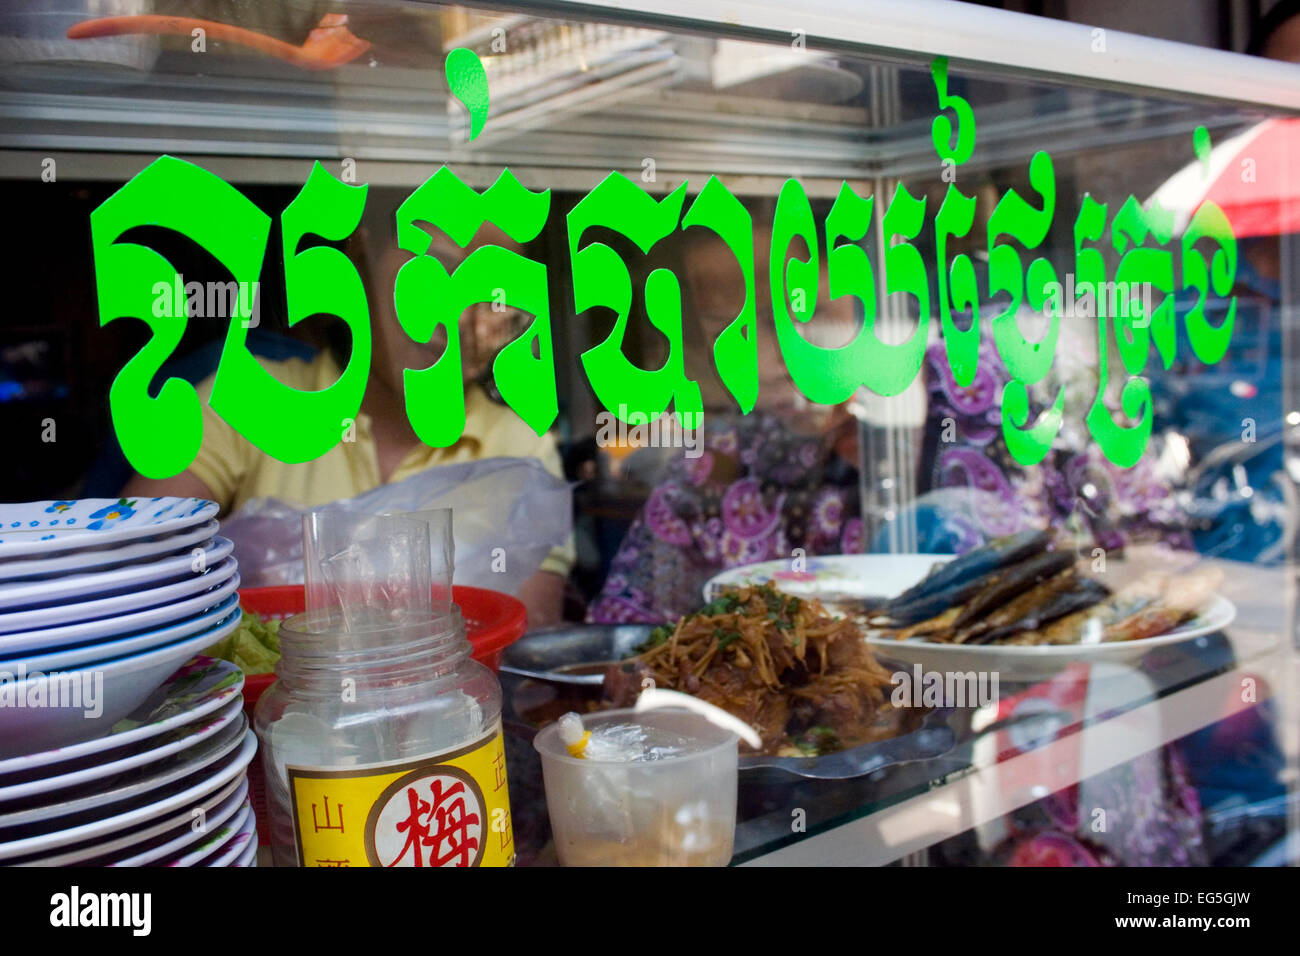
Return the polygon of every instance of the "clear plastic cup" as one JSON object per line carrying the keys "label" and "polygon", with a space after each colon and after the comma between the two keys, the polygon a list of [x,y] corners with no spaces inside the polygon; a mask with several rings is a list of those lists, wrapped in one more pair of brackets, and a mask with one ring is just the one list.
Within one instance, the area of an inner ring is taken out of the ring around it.
{"label": "clear plastic cup", "polygon": [[453,604],[452,584],[454,576],[454,538],[452,517],[454,512],[449,508],[397,513],[390,516],[407,521],[418,521],[428,525],[428,542],[430,553],[430,578],[432,593],[432,608],[435,613],[444,613],[450,610]]}
{"label": "clear plastic cup", "polygon": [[[306,604],[308,612],[328,611],[341,619],[344,629],[352,630],[427,618],[433,614],[430,527],[426,521],[399,516],[373,516],[324,507],[303,515]],[[439,585],[442,592],[450,592],[450,578]]]}
{"label": "clear plastic cup", "polygon": [[655,759],[609,760],[582,759],[571,756],[560,738],[558,723],[539,731],[533,743],[541,758],[549,815],[560,864],[567,866],[724,866],[732,857],[737,803],[738,737],[690,711],[669,708],[638,712],[628,709],[583,715],[584,724],[596,737],[608,728],[626,724],[639,727],[657,751]]}

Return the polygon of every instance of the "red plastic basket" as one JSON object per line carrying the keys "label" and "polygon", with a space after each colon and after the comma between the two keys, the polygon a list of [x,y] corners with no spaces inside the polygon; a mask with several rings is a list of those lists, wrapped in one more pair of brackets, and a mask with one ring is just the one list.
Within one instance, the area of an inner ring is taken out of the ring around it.
{"label": "red plastic basket", "polygon": [[[453,586],[453,600],[460,608],[475,660],[497,672],[504,649],[522,636],[527,627],[525,606],[518,599],[503,593],[477,587]],[[265,620],[284,619],[303,612],[305,608],[305,589],[301,584],[241,589],[239,593],[241,607]],[[262,764],[258,758],[249,767],[250,795],[257,821],[259,844],[270,847],[271,843]],[[257,701],[276,679],[274,674],[247,675],[243,689],[244,707],[251,723]]]}

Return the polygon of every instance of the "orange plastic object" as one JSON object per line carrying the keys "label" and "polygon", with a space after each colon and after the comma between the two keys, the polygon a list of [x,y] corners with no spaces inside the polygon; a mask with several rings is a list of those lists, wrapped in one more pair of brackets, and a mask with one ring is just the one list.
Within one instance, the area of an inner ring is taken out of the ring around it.
{"label": "orange plastic object", "polygon": [[330,13],[323,17],[300,47],[261,33],[227,24],[191,17],[148,15],[109,17],[82,21],[69,28],[67,35],[70,39],[88,39],[111,36],[150,34],[176,35],[190,37],[195,29],[203,29],[208,39],[235,43],[281,59],[307,70],[331,69],[354,60],[370,48],[370,43],[355,36],[347,27],[347,14]]}

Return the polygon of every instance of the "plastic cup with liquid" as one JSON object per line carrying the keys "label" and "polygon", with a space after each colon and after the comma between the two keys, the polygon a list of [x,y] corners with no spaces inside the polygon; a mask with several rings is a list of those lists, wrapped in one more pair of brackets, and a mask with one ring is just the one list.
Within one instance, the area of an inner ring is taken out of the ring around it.
{"label": "plastic cup with liquid", "polygon": [[731,860],[736,818],[738,770],[738,737],[690,710],[667,709],[636,712],[629,709],[583,715],[583,722],[592,735],[587,758],[571,757],[555,723],[538,732],[533,745],[540,754],[551,826],[560,863],[566,866],[724,866]]}

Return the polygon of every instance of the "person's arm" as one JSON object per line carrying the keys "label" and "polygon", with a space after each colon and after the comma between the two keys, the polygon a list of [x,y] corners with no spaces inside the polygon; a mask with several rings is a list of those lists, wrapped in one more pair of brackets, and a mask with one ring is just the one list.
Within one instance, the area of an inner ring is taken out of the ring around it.
{"label": "person's arm", "polygon": [[519,595],[527,610],[529,629],[542,627],[558,623],[562,620],[565,577],[552,571],[538,570],[522,585]]}
{"label": "person's arm", "polygon": [[179,474],[163,479],[146,478],[137,473],[132,476],[121,492],[125,496],[134,497],[174,496],[203,498],[217,502],[223,514],[234,505],[237,492],[248,470],[247,448],[252,447],[210,408],[209,398],[215,376],[210,375],[196,386],[203,417],[202,444],[189,468]]}
{"label": "person's arm", "polygon": [[205,482],[188,470],[170,478],[162,479],[149,479],[137,474],[133,475],[121,492],[123,497],[149,497],[162,496],[191,497],[218,500],[213,492]]}

